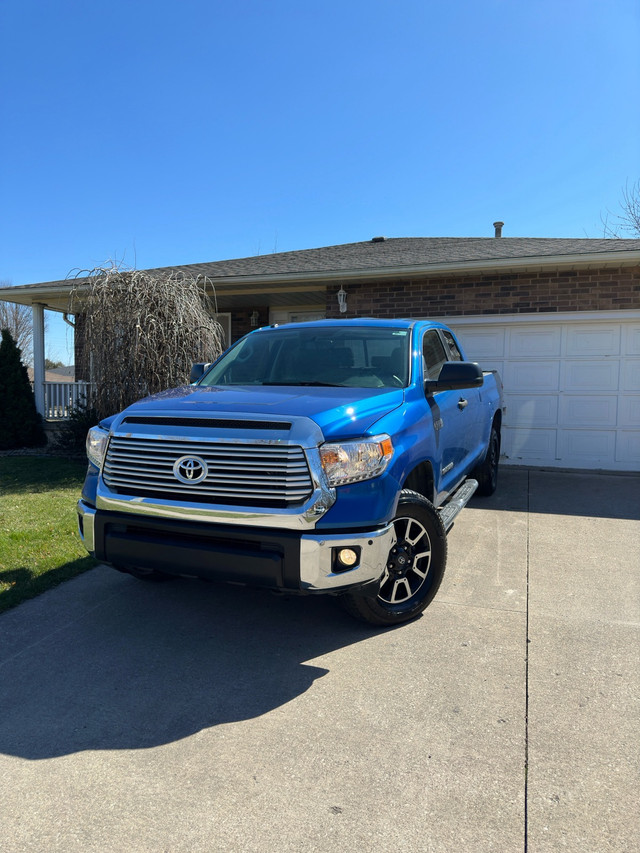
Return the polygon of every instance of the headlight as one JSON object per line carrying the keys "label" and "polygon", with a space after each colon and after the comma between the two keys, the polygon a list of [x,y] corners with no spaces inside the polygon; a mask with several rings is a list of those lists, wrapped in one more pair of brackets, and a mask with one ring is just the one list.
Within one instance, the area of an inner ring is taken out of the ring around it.
{"label": "headlight", "polygon": [[86,445],[87,456],[92,464],[100,469],[106,450],[109,433],[100,427],[96,426],[91,428],[87,434]]}
{"label": "headlight", "polygon": [[337,486],[369,479],[377,476],[384,471],[393,455],[393,445],[390,437],[385,434],[366,439],[336,443],[328,443],[320,447],[321,462],[328,479],[330,486]]}

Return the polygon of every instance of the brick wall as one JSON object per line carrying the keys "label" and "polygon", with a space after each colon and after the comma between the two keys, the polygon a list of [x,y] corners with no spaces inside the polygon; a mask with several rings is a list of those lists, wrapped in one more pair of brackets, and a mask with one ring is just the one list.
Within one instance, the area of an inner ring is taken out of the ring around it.
{"label": "brick wall", "polygon": [[89,353],[85,351],[83,336],[85,321],[85,314],[76,314],[74,318],[75,328],[74,334],[75,368],[75,381],[90,381],[90,360]]}
{"label": "brick wall", "polygon": [[[269,310],[268,306],[257,306],[250,309],[231,309],[231,344],[257,327],[265,326],[269,324]],[[259,317],[255,327],[251,323],[251,316],[255,310],[258,312]]]}
{"label": "brick wall", "polygon": [[327,293],[327,317],[374,316],[380,317],[437,316],[621,310],[640,308],[640,267],[630,268],[468,276],[417,279],[408,281],[350,282],[343,284],[348,296],[348,310],[346,314],[339,314],[336,294],[340,285],[329,287]]}

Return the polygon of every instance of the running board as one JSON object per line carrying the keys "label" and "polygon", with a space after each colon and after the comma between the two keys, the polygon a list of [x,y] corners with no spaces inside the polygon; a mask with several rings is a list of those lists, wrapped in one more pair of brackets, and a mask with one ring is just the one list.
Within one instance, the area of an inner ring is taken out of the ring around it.
{"label": "running board", "polygon": [[447,503],[438,509],[441,519],[446,531],[449,531],[453,524],[455,519],[459,513],[466,505],[473,495],[478,487],[478,482],[473,479],[467,479],[458,489]]}

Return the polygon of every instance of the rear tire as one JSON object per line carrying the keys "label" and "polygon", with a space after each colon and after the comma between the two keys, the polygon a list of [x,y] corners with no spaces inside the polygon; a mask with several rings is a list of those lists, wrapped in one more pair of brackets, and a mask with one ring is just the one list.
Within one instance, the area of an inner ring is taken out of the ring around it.
{"label": "rear tire", "polygon": [[477,480],[479,485],[476,494],[480,496],[490,496],[496,491],[498,478],[498,471],[500,452],[500,434],[495,424],[493,424],[491,430],[487,452],[485,460],[472,471],[471,477]]}
{"label": "rear tire", "polygon": [[356,618],[374,625],[387,626],[403,623],[415,618],[424,611],[434,597],[441,583],[446,565],[447,547],[446,533],[438,512],[428,500],[418,493],[408,490],[402,490],[393,524],[397,541],[389,552],[378,595],[374,598],[347,592],[340,599],[345,610]]}

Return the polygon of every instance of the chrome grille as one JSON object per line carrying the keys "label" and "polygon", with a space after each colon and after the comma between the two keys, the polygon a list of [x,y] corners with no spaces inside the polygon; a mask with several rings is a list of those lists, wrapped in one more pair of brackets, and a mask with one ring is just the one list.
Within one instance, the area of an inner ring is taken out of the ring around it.
{"label": "chrome grille", "polygon": [[[163,496],[169,499],[240,505],[277,505],[299,503],[308,497],[313,489],[311,477],[303,449],[299,446],[158,439],[150,437],[131,437],[113,436],[110,441],[103,469],[103,479],[107,486],[117,493],[138,496]],[[173,471],[175,461],[186,455],[194,455],[205,461],[208,469],[207,477],[200,483],[184,483],[177,479]]]}

